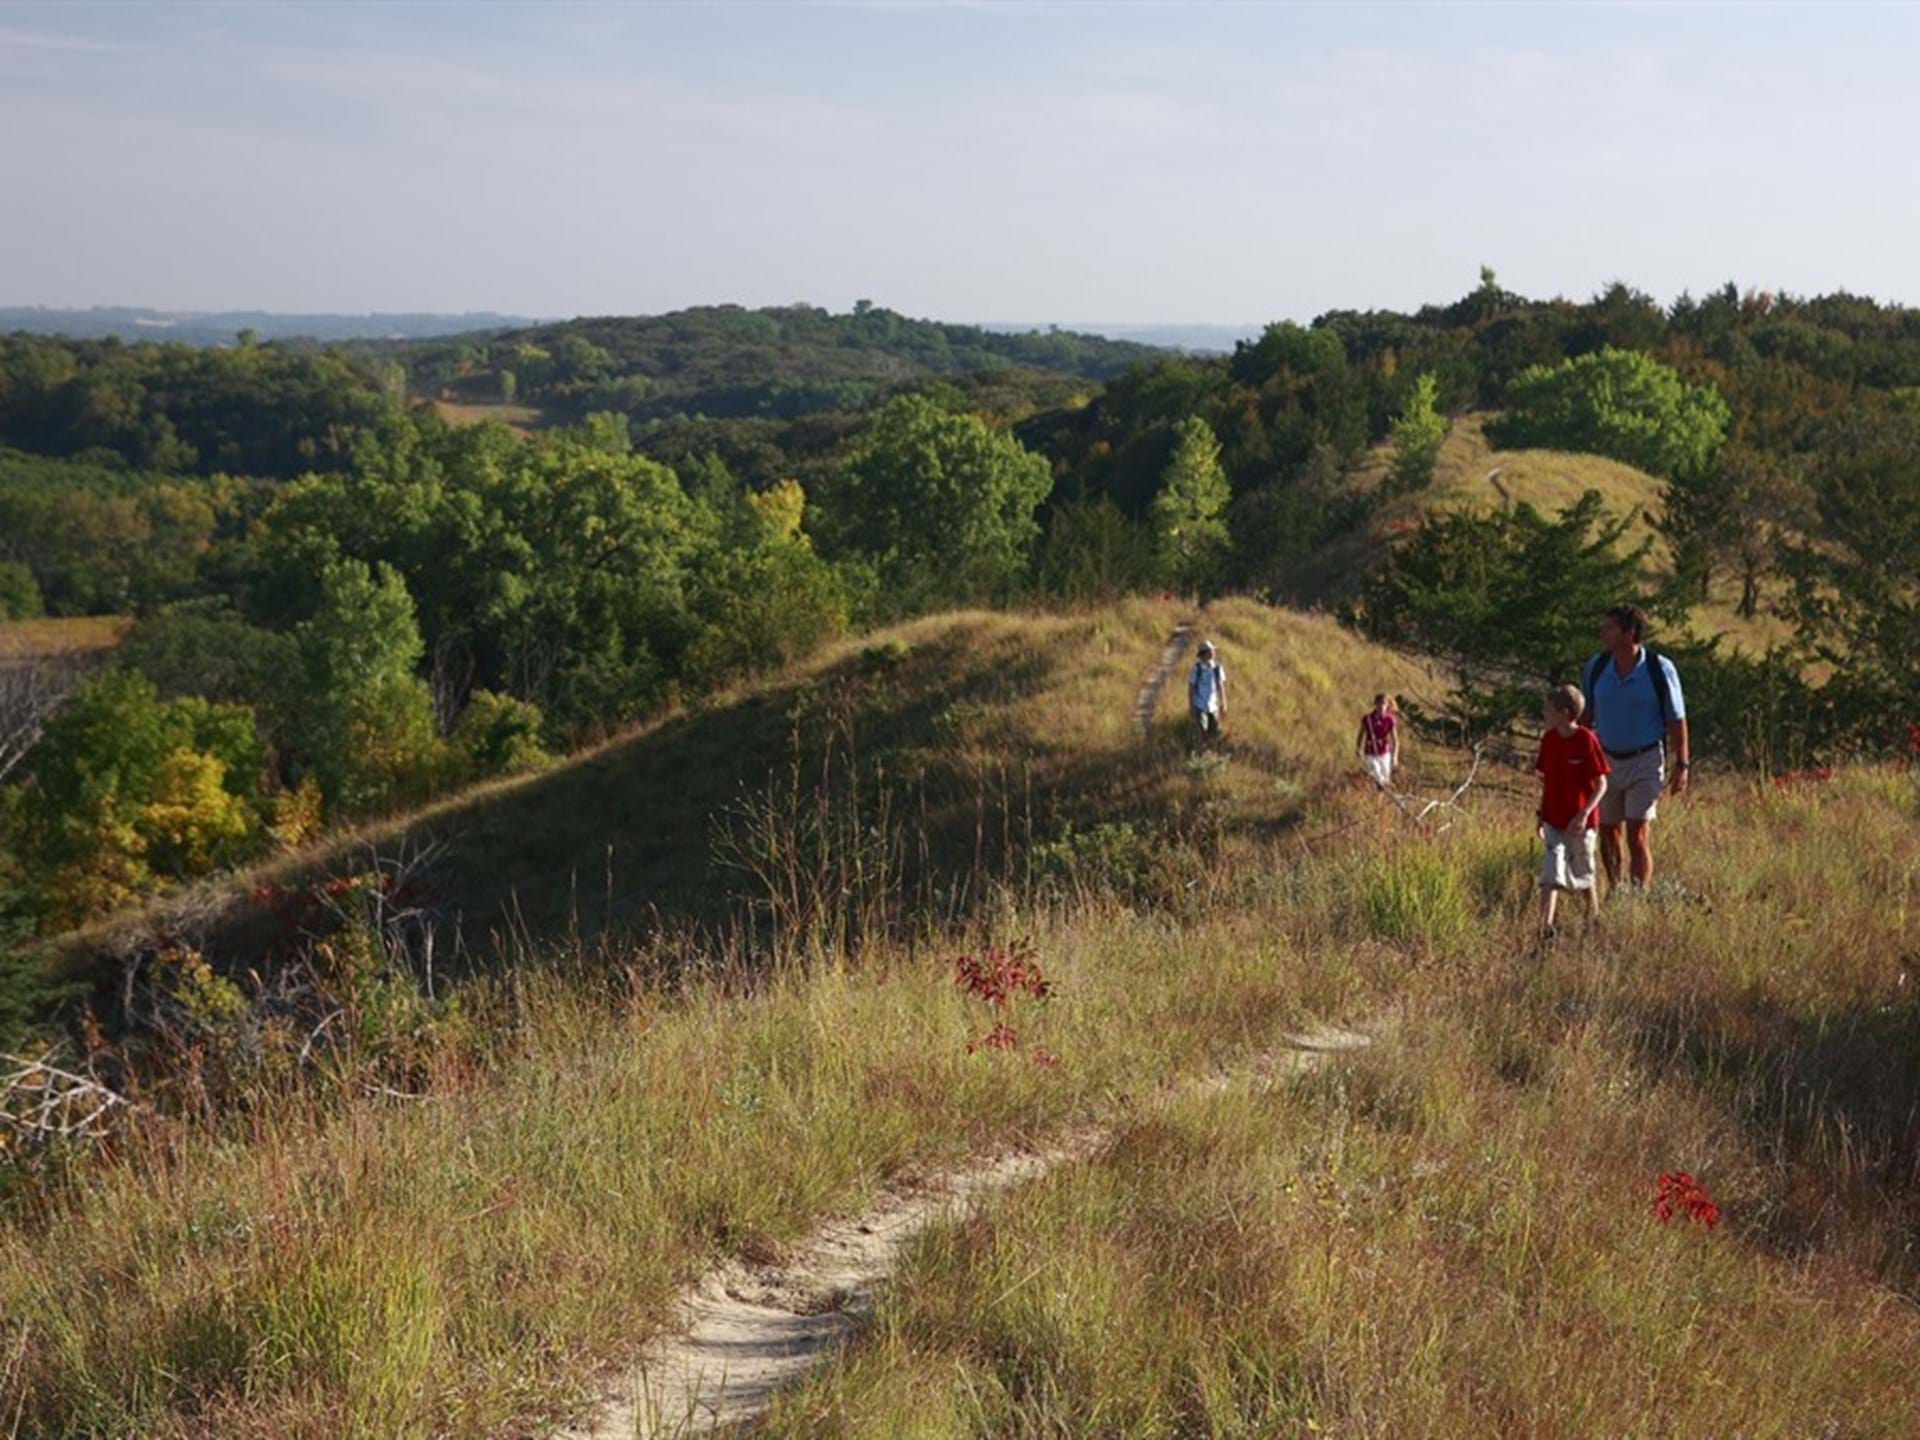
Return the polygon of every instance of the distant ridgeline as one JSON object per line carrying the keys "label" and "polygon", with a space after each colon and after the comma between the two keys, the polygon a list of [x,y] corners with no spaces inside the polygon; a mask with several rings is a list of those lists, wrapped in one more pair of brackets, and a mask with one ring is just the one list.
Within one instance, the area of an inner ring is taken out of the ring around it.
{"label": "distant ridgeline", "polygon": [[373,339],[415,339],[536,324],[528,317],[479,312],[456,314],[421,313],[301,314],[254,311],[164,311],[139,307],[100,306],[77,310],[32,306],[0,306],[0,334],[17,332],[77,339],[116,338],[131,342],[154,340],[201,346],[235,345],[244,331],[261,340],[306,340],[324,343]]}
{"label": "distant ridgeline", "polygon": [[904,382],[924,377],[980,376],[1025,370],[1099,381],[1163,354],[1151,346],[1056,330],[1006,334],[976,326],[913,319],[863,302],[847,315],[803,305],[753,310],[735,306],[700,307],[660,316],[590,318],[380,349],[404,362],[414,392],[473,401],[515,401],[540,407],[559,419],[612,410],[640,423],[684,415],[789,420],[812,414],[866,410]]}

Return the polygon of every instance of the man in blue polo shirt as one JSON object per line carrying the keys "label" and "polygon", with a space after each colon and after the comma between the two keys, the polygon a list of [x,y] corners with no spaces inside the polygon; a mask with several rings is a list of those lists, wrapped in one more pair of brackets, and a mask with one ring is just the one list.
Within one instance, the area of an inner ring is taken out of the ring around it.
{"label": "man in blue polo shirt", "polygon": [[1627,604],[1607,610],[1599,628],[1603,651],[1587,663],[1582,676],[1588,719],[1613,767],[1609,786],[1600,806],[1600,848],[1602,863],[1614,888],[1621,883],[1621,830],[1625,828],[1632,883],[1644,887],[1650,883],[1653,867],[1649,826],[1655,816],[1657,799],[1670,778],[1674,794],[1684,793],[1690,777],[1689,740],[1681,682],[1672,661],[1648,651],[1641,645],[1648,619],[1639,607]]}

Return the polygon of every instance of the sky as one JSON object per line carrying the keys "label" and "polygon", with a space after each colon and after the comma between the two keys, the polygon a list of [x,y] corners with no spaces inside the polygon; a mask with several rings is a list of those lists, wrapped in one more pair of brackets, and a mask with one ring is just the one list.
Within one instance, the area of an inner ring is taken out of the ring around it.
{"label": "sky", "polygon": [[358,312],[487,310],[541,316],[655,312],[704,303],[849,305],[861,297],[906,313],[959,320],[1243,323],[1457,299],[1489,264],[1510,291],[1583,298],[1618,278],[1665,301],[1724,285],[1920,302],[1919,6],[1071,3],[304,4],[0,3],[0,304]]}

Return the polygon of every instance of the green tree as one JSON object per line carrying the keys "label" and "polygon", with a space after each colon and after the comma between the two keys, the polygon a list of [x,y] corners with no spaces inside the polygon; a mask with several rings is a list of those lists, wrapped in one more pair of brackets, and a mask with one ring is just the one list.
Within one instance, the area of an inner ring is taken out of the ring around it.
{"label": "green tree", "polygon": [[290,634],[249,624],[225,597],[210,597],[179,603],[136,622],[114,654],[114,663],[146,675],[164,698],[196,696],[218,703],[246,705],[253,710],[264,739],[277,748],[289,743],[305,691],[298,644]]}
{"label": "green tree", "polygon": [[66,925],[137,897],[161,881],[190,879],[214,866],[242,861],[261,846],[259,785],[266,759],[249,709],[189,697],[162,701],[151,682],[136,672],[115,669],[81,686],[51,720],[30,761],[19,832],[27,838],[27,862],[36,875],[47,920]]}
{"label": "green tree", "polygon": [[360,813],[423,793],[439,760],[430,691],[416,673],[423,649],[412,601],[402,577],[391,566],[348,559],[330,564],[321,576],[321,603],[315,615],[295,629],[306,693],[298,730],[301,749],[317,776],[331,813]]}
{"label": "green tree", "polygon": [[1392,423],[1391,432],[1394,450],[1388,489],[1394,494],[1411,493],[1425,488],[1431,483],[1438,454],[1448,430],[1448,421],[1436,410],[1437,382],[1433,373],[1423,373],[1415,380],[1400,414]]}
{"label": "green tree", "polygon": [[901,614],[941,600],[951,602],[1005,595],[1021,577],[1038,530],[1034,512],[1053,488],[1048,463],[972,415],[951,414],[924,396],[907,395],[891,401],[852,448],[836,480],[822,501],[823,518],[840,551],[870,558],[884,587],[883,610]]}
{"label": "green tree", "polygon": [[1829,428],[1812,459],[1816,529],[1787,548],[1787,567],[1793,586],[1789,607],[1805,644],[1834,671],[1825,688],[1842,728],[1869,749],[1903,748],[1909,743],[1905,725],[1920,717],[1920,416],[1859,413]]}
{"label": "green tree", "polygon": [[1218,578],[1230,541],[1224,515],[1231,493],[1219,460],[1220,446],[1211,428],[1199,416],[1190,416],[1175,427],[1175,447],[1150,511],[1162,572],[1174,583],[1189,588],[1204,587]]}
{"label": "green tree", "polygon": [[1730,412],[1718,391],[1710,385],[1687,385],[1674,370],[1639,352],[1608,347],[1553,366],[1535,365],[1522,372],[1508,388],[1509,413],[1487,427],[1487,434],[1500,446],[1511,448],[1548,448],[1595,453],[1614,457],[1666,479],[1697,474],[1709,464],[1725,438]]}
{"label": "green tree", "polygon": [[1749,619],[1758,612],[1763,580],[1775,567],[1780,543],[1788,536],[1803,533],[1811,519],[1811,498],[1794,462],[1765,451],[1729,443],[1706,469],[1668,483],[1662,526],[1673,542],[1679,574],[1698,586],[1696,594],[1704,600],[1716,571],[1730,569],[1741,581],[1738,614]]}
{"label": "green tree", "polygon": [[1146,526],[1128,517],[1110,497],[1101,497],[1055,505],[1039,555],[1037,581],[1044,592],[1072,602],[1087,603],[1114,599],[1154,584],[1158,557],[1152,534]]}
{"label": "green tree", "polygon": [[13,561],[0,561],[0,622],[39,618],[43,613],[42,595],[32,572],[25,563]]}
{"label": "green tree", "polygon": [[1409,714],[1458,738],[1479,741],[1537,713],[1539,692],[1546,684],[1575,680],[1578,663],[1595,649],[1593,634],[1598,615],[1639,591],[1638,573],[1652,541],[1624,553],[1616,548],[1633,518],[1607,518],[1599,493],[1592,491],[1552,520],[1525,504],[1487,514],[1453,514],[1430,517],[1365,586],[1358,607],[1359,624],[1371,637],[1437,658],[1451,669],[1457,688],[1438,708],[1425,713],[1410,705]]}

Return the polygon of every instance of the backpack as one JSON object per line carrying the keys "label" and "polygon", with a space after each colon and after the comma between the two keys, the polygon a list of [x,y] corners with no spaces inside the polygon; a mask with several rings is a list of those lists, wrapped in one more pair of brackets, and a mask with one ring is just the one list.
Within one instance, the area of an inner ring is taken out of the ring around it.
{"label": "backpack", "polygon": [[[1671,723],[1673,712],[1669,683],[1666,672],[1666,657],[1648,647],[1644,653],[1651,676],[1662,726]],[[1589,725],[1597,725],[1598,711],[1597,683],[1604,665],[1611,661],[1609,652],[1603,651],[1593,657],[1586,668],[1584,676],[1584,689],[1588,705],[1588,713],[1584,718]]]}

